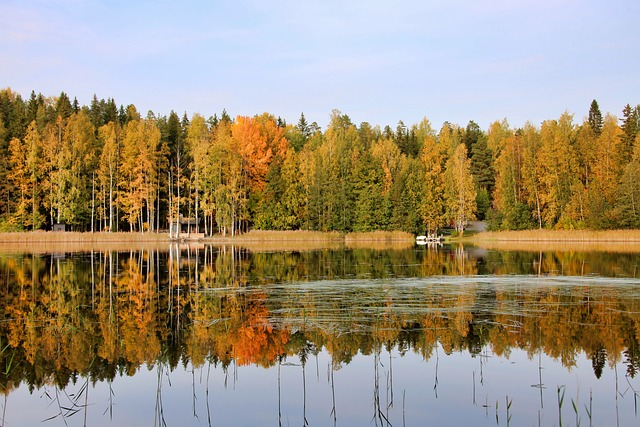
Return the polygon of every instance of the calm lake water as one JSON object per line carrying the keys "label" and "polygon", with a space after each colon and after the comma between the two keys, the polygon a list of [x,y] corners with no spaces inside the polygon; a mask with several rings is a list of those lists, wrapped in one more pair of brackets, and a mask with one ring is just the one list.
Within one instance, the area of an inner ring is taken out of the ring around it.
{"label": "calm lake water", "polygon": [[177,245],[148,250],[0,254],[0,289],[3,315],[0,330],[0,426],[62,425],[117,426],[426,426],[577,426],[630,426],[639,424],[640,384],[640,255],[631,253],[556,251],[502,251],[460,247],[286,251],[252,251],[244,248]]}

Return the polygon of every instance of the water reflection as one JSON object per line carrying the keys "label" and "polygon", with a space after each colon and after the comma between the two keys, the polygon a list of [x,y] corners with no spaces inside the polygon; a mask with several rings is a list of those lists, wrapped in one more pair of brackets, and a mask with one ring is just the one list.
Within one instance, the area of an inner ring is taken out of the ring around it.
{"label": "water reflection", "polygon": [[[594,413],[619,415],[619,399],[635,402],[639,388],[634,383],[640,364],[640,281],[635,278],[639,255],[621,253],[488,251],[422,247],[388,251],[359,249],[298,252],[253,252],[243,248],[175,245],[166,250],[112,251],[48,254],[0,255],[0,292],[4,321],[0,325],[0,385],[5,395],[4,411],[18,419],[11,402],[26,386],[32,397],[48,401],[47,411],[36,414],[38,420],[81,422],[98,397],[103,421],[108,422],[120,408],[112,401],[132,385],[122,378],[135,378],[151,387],[135,399],[150,399],[156,426],[172,419],[176,402],[189,409],[197,423],[212,424],[213,415],[250,401],[278,398],[271,406],[256,405],[256,415],[238,409],[243,424],[264,423],[288,425],[294,411],[305,426],[312,418],[321,424],[364,425],[404,425],[407,413],[413,422],[440,418],[438,425],[456,425],[461,390],[472,395],[472,405],[486,414],[486,423],[502,425],[512,416],[524,417],[523,396],[535,391],[533,418],[548,426],[551,413],[562,413],[560,394],[566,393],[565,412],[568,417],[573,406],[586,425]],[[430,413],[418,414],[427,394],[440,401]],[[243,390],[240,397],[211,392],[210,385],[223,383],[226,390]],[[343,402],[361,400],[369,412],[353,414]],[[576,378],[566,376],[577,371],[582,389],[574,389]],[[597,389],[615,390],[596,397],[591,394]],[[623,415],[635,420],[635,407]],[[513,390],[514,382],[526,391]]]}

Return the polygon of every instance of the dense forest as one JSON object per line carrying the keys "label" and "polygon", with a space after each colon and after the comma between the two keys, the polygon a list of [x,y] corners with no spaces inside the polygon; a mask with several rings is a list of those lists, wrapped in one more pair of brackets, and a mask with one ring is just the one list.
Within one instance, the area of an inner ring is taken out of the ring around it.
{"label": "dense forest", "polygon": [[55,98],[32,92],[27,101],[10,89],[2,89],[0,99],[0,231],[52,229],[58,222],[78,231],[159,231],[188,218],[194,232],[234,234],[252,229],[346,231],[401,230],[416,233],[433,232],[448,225],[460,232],[471,219],[487,219],[489,229],[565,228],[640,228],[640,106],[624,106],[621,120],[610,114],[603,115],[594,99],[584,120],[578,125],[571,114],[514,129],[505,120],[493,122],[485,132],[472,120],[464,127],[446,122],[437,131],[427,119],[408,127],[401,120],[395,128],[353,123],[347,114],[334,110],[324,131],[314,122],[309,124],[303,114],[294,126],[270,114],[231,117],[224,111],[209,118],[196,114],[159,116],[150,111],[143,118],[134,105],[118,107],[113,99],[93,99],[89,106],[81,105],[63,92]]}

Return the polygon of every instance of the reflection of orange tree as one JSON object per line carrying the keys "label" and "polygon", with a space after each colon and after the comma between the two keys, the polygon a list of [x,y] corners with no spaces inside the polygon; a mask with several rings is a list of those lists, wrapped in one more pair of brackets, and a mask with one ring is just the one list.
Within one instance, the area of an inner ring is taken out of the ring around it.
{"label": "reflection of orange tree", "polygon": [[236,361],[239,365],[245,365],[256,363],[262,366],[271,366],[276,360],[277,356],[284,353],[289,336],[288,332],[284,330],[274,331],[268,320],[269,313],[264,301],[265,296],[262,292],[258,299],[254,294],[254,298],[243,307],[239,324],[237,328],[230,331],[228,338],[233,348],[233,354]]}
{"label": "reflection of orange tree", "polygon": [[[204,264],[199,275],[189,273],[181,277],[181,282],[188,293],[183,299],[182,307],[191,323],[185,331],[185,339],[190,358],[195,365],[201,365],[207,357],[212,356],[227,366],[234,357],[237,363],[247,364],[259,362],[260,354],[268,350],[267,346],[278,342],[274,332],[267,320],[268,312],[264,304],[265,294],[246,296],[243,291],[251,274],[249,270],[252,265],[251,260],[246,254],[246,250],[230,247],[222,247],[217,251],[205,251]],[[222,293],[210,290],[222,288],[229,290]]]}
{"label": "reflection of orange tree", "polygon": [[186,339],[192,361],[197,365],[203,362],[205,357],[210,354],[214,356],[225,365],[229,364],[232,357],[238,365],[258,364],[265,367],[273,365],[279,355],[285,354],[290,335],[288,329],[274,329],[269,320],[269,311],[266,305],[266,296],[265,292],[237,293],[229,293],[221,297],[213,293],[195,292],[190,295],[192,308],[198,307],[190,313],[192,323]]}

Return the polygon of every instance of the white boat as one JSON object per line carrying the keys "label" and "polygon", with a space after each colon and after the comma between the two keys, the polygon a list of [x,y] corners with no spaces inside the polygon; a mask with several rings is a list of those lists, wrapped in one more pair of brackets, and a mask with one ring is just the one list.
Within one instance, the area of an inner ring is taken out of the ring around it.
{"label": "white boat", "polygon": [[421,235],[416,237],[416,244],[423,245],[425,245],[429,243],[440,243],[443,238],[442,234],[439,236],[435,234],[431,235],[432,234],[428,235]]}

